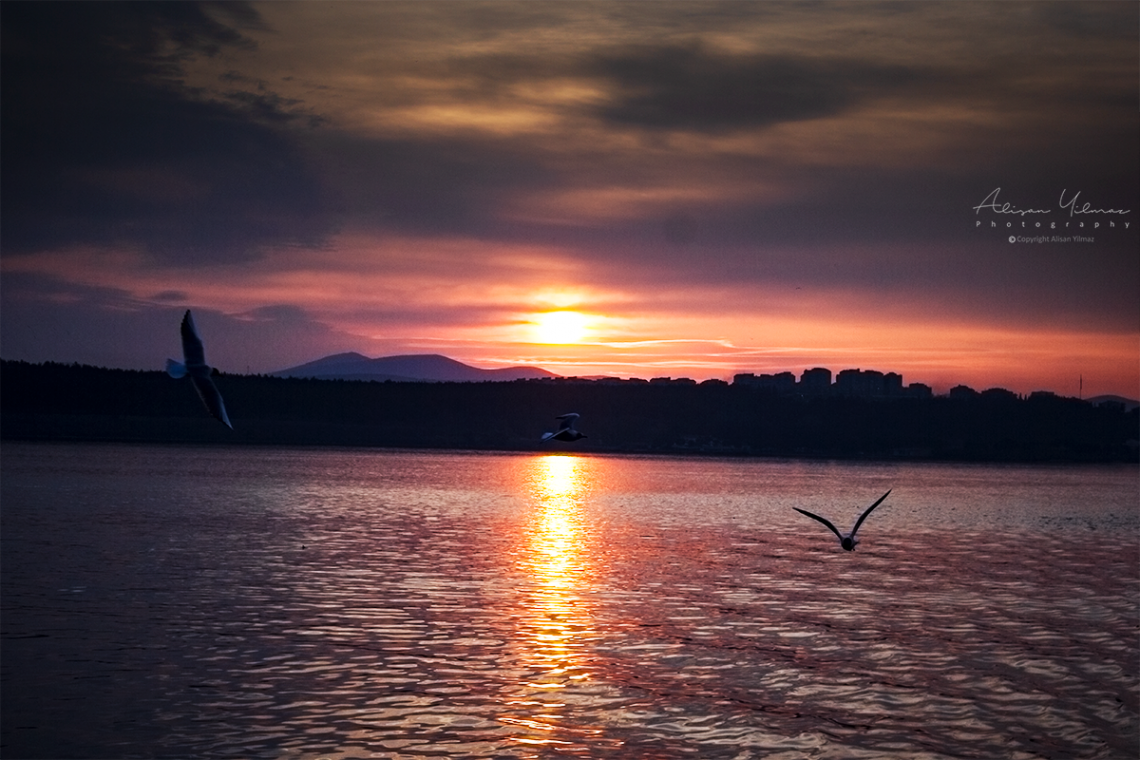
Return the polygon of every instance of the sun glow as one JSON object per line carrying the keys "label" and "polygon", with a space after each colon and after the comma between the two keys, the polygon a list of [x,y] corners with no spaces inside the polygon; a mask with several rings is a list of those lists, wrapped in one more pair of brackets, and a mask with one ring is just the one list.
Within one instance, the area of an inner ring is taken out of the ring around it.
{"label": "sun glow", "polygon": [[588,329],[586,316],[574,311],[554,311],[539,314],[534,321],[534,336],[539,343],[555,344],[577,343],[584,338]]}

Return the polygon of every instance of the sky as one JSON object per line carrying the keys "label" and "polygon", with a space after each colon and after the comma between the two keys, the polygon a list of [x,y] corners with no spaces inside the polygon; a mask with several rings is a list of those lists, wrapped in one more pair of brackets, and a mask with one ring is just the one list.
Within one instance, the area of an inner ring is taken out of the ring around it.
{"label": "sky", "polygon": [[1140,397],[1140,8],[1136,2],[873,3],[677,2],[486,2],[54,3],[6,1],[0,7],[0,357],[152,370],[180,352],[178,321],[192,308],[211,363],[226,372],[270,372],[346,350],[373,356],[439,353],[484,369],[531,364],[563,375],[716,378],[823,367],[891,370],[943,393],[953,385]]}

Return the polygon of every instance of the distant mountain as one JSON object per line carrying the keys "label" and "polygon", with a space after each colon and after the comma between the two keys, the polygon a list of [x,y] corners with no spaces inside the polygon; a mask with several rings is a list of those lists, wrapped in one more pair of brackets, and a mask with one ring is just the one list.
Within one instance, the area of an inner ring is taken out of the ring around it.
{"label": "distant mountain", "polygon": [[1118,395],[1106,394],[1087,399],[1088,403],[1098,406],[1106,402],[1113,403],[1123,404],[1126,411],[1130,411],[1140,405],[1140,401],[1123,397]]}
{"label": "distant mountain", "polygon": [[353,352],[332,355],[294,367],[269,374],[279,377],[409,382],[467,382],[500,381],[553,377],[558,375],[539,368],[522,366],[491,370],[479,369],[441,355],[406,355],[372,358]]}

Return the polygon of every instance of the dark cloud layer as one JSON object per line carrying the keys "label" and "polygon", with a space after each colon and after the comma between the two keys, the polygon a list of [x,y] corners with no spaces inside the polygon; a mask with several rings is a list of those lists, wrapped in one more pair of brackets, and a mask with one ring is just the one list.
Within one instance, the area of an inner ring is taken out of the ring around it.
{"label": "dark cloud layer", "polygon": [[267,371],[296,365],[331,352],[362,349],[362,341],[328,326],[294,304],[273,304],[242,314],[226,314],[183,301],[184,294],[166,293],[154,303],[139,299],[123,289],[77,284],[59,278],[16,273],[0,279],[0,295],[4,308],[4,319],[0,323],[0,341],[5,357],[30,361],[63,361],[133,369],[162,369],[165,357],[178,358],[181,350],[178,326],[186,309],[191,308],[206,345],[207,361],[228,372]]}
{"label": "dark cloud layer", "polygon": [[[668,44],[596,47],[573,56],[547,56],[542,50],[472,55],[452,60],[446,72],[464,74],[465,98],[497,104],[515,87],[548,88],[568,78],[597,83],[605,96],[577,112],[606,129],[626,130],[631,140],[616,150],[546,135],[502,137],[468,133],[375,139],[344,137],[334,151],[355,156],[350,195],[363,211],[357,220],[412,233],[464,232],[475,236],[566,245],[608,261],[619,247],[628,264],[673,264],[678,280],[746,269],[756,248],[793,247],[810,259],[812,246],[867,245],[961,245],[972,266],[985,267],[986,254],[978,253],[970,209],[996,187],[1010,187],[1029,203],[1056,206],[1060,191],[1081,187],[1116,205],[1134,209],[1140,201],[1135,180],[1140,154],[1134,136],[1140,126],[1135,95],[1106,80],[1042,82],[1043,73],[1064,69],[1052,60],[1068,33],[1050,23],[1058,37],[1040,49],[1012,58],[979,42],[983,55],[960,60],[938,59],[888,63],[819,51],[797,55],[725,52],[695,38]],[[900,110],[899,124],[884,124],[874,148],[886,161],[855,155],[813,165],[809,143],[797,154],[779,155],[713,150],[697,158],[662,146],[660,132],[713,137],[727,133],[761,134],[774,127],[851,114],[884,101]],[[568,212],[556,219],[523,219],[498,213],[513,200],[561,188],[626,185],[633,195],[667,178],[680,185],[695,171],[727,181],[769,180],[795,188],[779,199],[767,195],[661,200],[634,214],[593,219]],[[704,244],[736,258],[715,266],[685,267],[685,252],[657,246],[663,239],[669,243]],[[949,113],[982,109],[985,117],[944,124],[906,124],[905,113],[943,107]],[[951,134],[924,154],[905,140],[923,129]],[[1131,258],[1127,236],[1113,250],[1118,264],[1108,280],[1115,283]],[[1135,62],[1106,59],[1095,65],[1117,73]],[[1102,276],[1078,265],[1077,277]],[[632,144],[647,148],[643,156],[625,149]]]}
{"label": "dark cloud layer", "polygon": [[443,140],[383,138],[367,139],[340,133],[322,140],[323,149],[331,154],[352,159],[341,162],[337,180],[348,213],[356,225],[373,230],[388,230],[420,235],[466,235],[476,238],[491,236],[507,238],[541,233],[497,221],[504,203],[521,194],[557,186],[563,178],[557,170],[547,166],[524,145],[505,139],[480,139],[459,137]]}
{"label": "dark cloud layer", "polygon": [[[272,99],[236,104],[199,99],[179,81],[184,63],[196,56],[212,56],[225,47],[252,47],[254,42],[191,3],[60,3],[16,2],[3,6],[3,97],[2,190],[6,212],[1,239],[5,255],[79,244],[140,246],[161,260],[182,263],[241,260],[256,256],[266,245],[319,242],[329,230],[328,205],[316,178],[288,137],[265,122],[276,112]],[[256,29],[258,15],[245,4],[223,3],[212,11],[233,22]]]}
{"label": "dark cloud layer", "polygon": [[601,52],[588,68],[617,88],[618,96],[597,111],[605,120],[651,129],[674,129],[714,132],[737,129],[756,129],[776,124],[823,117],[842,112],[867,97],[884,94],[920,80],[922,73],[910,67],[874,65],[861,61],[785,55],[735,55],[714,52],[697,42],[687,44]]}

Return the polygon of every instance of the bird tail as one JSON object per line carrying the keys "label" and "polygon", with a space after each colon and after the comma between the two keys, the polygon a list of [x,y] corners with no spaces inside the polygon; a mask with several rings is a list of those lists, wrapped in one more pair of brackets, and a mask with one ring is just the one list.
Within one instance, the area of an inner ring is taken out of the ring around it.
{"label": "bird tail", "polygon": [[187,375],[187,370],[186,366],[171,359],[166,359],[166,371],[168,375],[175,379],[179,379]]}

